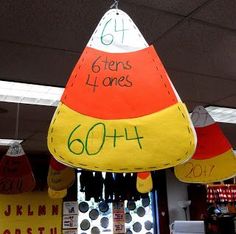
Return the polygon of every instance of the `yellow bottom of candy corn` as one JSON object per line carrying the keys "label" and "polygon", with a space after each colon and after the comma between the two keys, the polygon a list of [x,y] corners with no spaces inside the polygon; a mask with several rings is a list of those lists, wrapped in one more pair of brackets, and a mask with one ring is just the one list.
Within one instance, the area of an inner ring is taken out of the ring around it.
{"label": "yellow bottom of candy corn", "polygon": [[89,169],[95,171],[128,172],[135,172],[150,171],[174,166],[188,159],[194,153],[196,144],[196,137],[186,108],[183,103],[178,103],[159,112],[141,117],[129,119],[107,120],[99,119],[83,115],[72,110],[62,103],[60,103],[55,113],[50,126],[48,134],[48,148],[57,160],[72,167]]}
{"label": "yellow bottom of candy corn", "polygon": [[210,183],[220,181],[222,181],[230,178],[236,176],[236,158],[232,149],[231,149],[226,152],[215,157],[209,159],[199,160],[192,159],[185,163],[181,165],[176,166],[175,169],[175,174],[176,176],[180,181],[194,183]]}

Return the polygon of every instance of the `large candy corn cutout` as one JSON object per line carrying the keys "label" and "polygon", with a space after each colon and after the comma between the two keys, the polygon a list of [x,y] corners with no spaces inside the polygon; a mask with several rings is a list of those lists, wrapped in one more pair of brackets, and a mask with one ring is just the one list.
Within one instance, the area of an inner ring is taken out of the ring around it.
{"label": "large candy corn cutout", "polygon": [[194,129],[191,124],[187,109],[178,96],[153,46],[149,46],[129,16],[121,10],[111,9],[104,15],[93,34],[75,67],[71,75],[51,123],[48,134],[48,146],[50,151],[57,160],[70,166],[98,171],[123,172],[137,172],[150,171],[174,166],[188,159],[194,153],[196,142]]}
{"label": "large candy corn cutout", "polygon": [[175,174],[179,180],[184,182],[197,183],[208,183],[220,181],[236,176],[236,158],[230,144],[224,135],[219,126],[212,118],[206,110],[203,107],[199,106],[194,109],[191,117],[197,134],[198,141],[196,151],[191,160],[181,165],[175,166]]}
{"label": "large candy corn cutout", "polygon": [[33,190],[36,184],[36,183],[32,170],[30,163],[22,147],[19,143],[13,143],[9,148],[7,152],[3,157],[1,160],[0,167],[0,193],[5,194],[17,194],[25,192],[29,192]]}

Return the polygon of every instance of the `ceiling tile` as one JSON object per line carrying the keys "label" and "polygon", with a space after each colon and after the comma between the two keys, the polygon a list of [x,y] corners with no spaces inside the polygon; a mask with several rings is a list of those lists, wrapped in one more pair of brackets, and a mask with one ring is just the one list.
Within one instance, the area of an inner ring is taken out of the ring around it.
{"label": "ceiling tile", "polygon": [[50,85],[57,86],[64,86],[79,56],[73,53],[66,53],[62,51],[52,50],[35,47],[24,46],[10,43],[6,43],[0,42],[0,80],[9,80],[21,82],[40,84]]}
{"label": "ceiling tile", "polygon": [[168,11],[177,14],[183,15],[187,15],[192,11],[200,6],[207,1],[205,0],[187,0],[189,1],[183,0],[174,1],[172,0],[164,0],[166,1],[160,0],[154,0],[156,1],[150,0],[126,0],[125,2],[129,3],[128,2],[136,4],[142,6],[146,6],[151,8],[163,10],[164,11]]}
{"label": "ceiling tile", "polygon": [[216,102],[216,105],[223,106],[227,107],[236,108],[236,90],[235,93],[226,97],[225,98],[220,100]]}
{"label": "ceiling tile", "polygon": [[[19,115],[20,118],[25,120],[28,121],[32,119],[37,120],[46,120],[49,118],[51,118],[55,110],[55,107],[47,106],[32,105],[24,104],[19,104]],[[0,102],[0,108],[7,110],[6,112],[0,113],[0,117],[3,118],[9,119],[10,118],[16,118],[17,108],[17,106],[18,104],[14,103]]]}
{"label": "ceiling tile", "polygon": [[[35,105],[31,105],[19,104],[19,115],[18,119],[19,123],[18,127],[19,137],[25,138],[33,135],[38,132],[45,132],[49,125],[55,111],[55,107],[41,106]],[[14,138],[15,136],[17,116],[17,103],[11,103],[1,102],[0,107],[8,110],[7,112],[0,114],[0,129],[5,131],[1,131],[1,137],[8,138]],[[7,131],[7,135],[3,136],[3,132]]]}
{"label": "ceiling tile", "polygon": [[[24,141],[22,144],[24,148],[25,152],[30,152],[37,151],[48,152],[47,145],[47,132],[56,107],[39,106],[29,105],[20,104],[19,113],[18,138],[19,139],[23,139]],[[17,104],[13,103],[9,103],[1,102],[0,107],[9,110],[7,112],[0,114],[0,127],[1,131],[0,138],[9,138],[14,139],[16,134]]]}
{"label": "ceiling tile", "polygon": [[212,3],[203,8],[196,14],[195,13],[194,18],[198,19],[214,24],[231,29],[235,30],[236,28],[236,22],[235,18],[236,14],[236,1],[234,0],[217,0],[210,2]]}
{"label": "ceiling tile", "polygon": [[194,81],[194,76],[190,76],[184,73],[177,72],[167,68],[167,72],[176,90],[180,97],[183,102],[190,101],[197,101],[197,96],[196,89]]}
{"label": "ceiling tile", "polygon": [[190,20],[178,26],[155,43],[160,56],[167,67],[179,70],[208,75],[209,76],[216,76],[220,78],[231,79],[236,79],[236,68],[235,64],[236,58],[236,34],[229,32],[226,30],[219,29],[195,22]]}
{"label": "ceiling tile", "polygon": [[202,76],[196,75],[194,78],[196,86],[197,98],[196,100],[201,101],[202,101],[209,104],[210,105],[214,105],[218,103],[220,101],[233,95],[235,95],[236,91],[235,90],[236,85],[236,81],[225,80],[212,78],[213,77]]}
{"label": "ceiling tile", "polygon": [[49,154],[49,152],[47,146],[47,141],[46,134],[40,134],[41,137],[36,139],[29,139],[25,140],[22,144],[23,147],[25,152],[30,154],[39,152],[43,152],[45,154]]}
{"label": "ceiling tile", "polygon": [[108,9],[110,5],[105,6],[105,1],[82,1],[70,0],[69,2],[65,0],[59,1],[60,0],[50,1],[45,0],[39,1],[35,0],[29,1],[17,1],[9,0],[0,4],[0,14],[1,18],[0,23],[1,34],[0,38],[2,39],[23,42],[59,48],[81,51],[84,47],[89,38],[89,36],[94,30],[96,25],[102,16],[104,12]]}
{"label": "ceiling tile", "polygon": [[146,40],[149,44],[157,38],[159,37],[165,32],[182,19],[183,17],[156,11],[151,8],[144,8],[137,5],[134,5],[132,8],[128,5],[124,5],[124,8],[122,8],[131,18],[134,22]]}
{"label": "ceiling tile", "polygon": [[236,81],[232,80],[224,80],[216,78],[195,74],[191,74],[183,72],[175,71],[171,69],[167,70],[174,85],[183,102],[187,102],[190,107],[192,106],[191,102],[192,103],[208,105],[215,105],[225,100],[226,102],[229,97],[235,96],[236,92],[235,88],[236,86]]}
{"label": "ceiling tile", "polygon": [[[28,1],[23,8],[19,0],[13,4],[7,3],[0,5],[0,9],[2,9],[0,28],[3,33],[1,34],[0,39],[7,41],[12,41],[45,47],[56,48],[81,53],[86,44],[106,10],[109,10],[110,2],[106,5],[101,1],[92,1],[83,4],[82,8],[78,1],[70,0],[70,5],[64,1],[45,1]],[[181,17],[176,15],[168,14],[154,10],[151,8],[145,8],[135,5],[131,8],[129,4],[124,4],[123,10],[130,15],[148,42],[152,41],[179,21]]]}

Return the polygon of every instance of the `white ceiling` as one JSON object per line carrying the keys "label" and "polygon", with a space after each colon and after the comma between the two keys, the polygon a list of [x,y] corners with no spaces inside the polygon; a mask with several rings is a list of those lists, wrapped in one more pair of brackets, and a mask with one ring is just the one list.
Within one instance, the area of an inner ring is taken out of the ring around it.
{"label": "white ceiling", "polygon": [[[149,44],[153,44],[162,60],[170,77],[182,99],[187,105],[190,111],[197,105],[220,105],[236,108],[236,68],[235,64],[236,58],[236,0],[231,0],[119,0],[119,8],[129,14],[138,27]],[[64,87],[72,69],[100,19],[114,1],[110,0],[56,0],[52,1],[44,0],[10,0],[0,2],[0,80],[14,81],[31,83],[52,85]],[[26,152],[35,153],[47,153],[46,137],[49,124],[55,109],[51,107],[45,107],[25,105],[20,105],[19,138],[25,139],[23,146]],[[0,111],[0,138],[11,138],[15,136],[16,113],[16,104],[0,103],[0,107],[8,112]],[[232,144],[236,149],[236,126],[231,124],[222,124],[222,128]]]}

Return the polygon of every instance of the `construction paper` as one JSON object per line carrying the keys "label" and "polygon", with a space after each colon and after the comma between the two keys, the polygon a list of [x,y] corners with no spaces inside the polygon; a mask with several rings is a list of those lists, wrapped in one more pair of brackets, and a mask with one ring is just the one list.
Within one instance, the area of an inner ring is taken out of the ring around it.
{"label": "construction paper", "polygon": [[61,234],[62,224],[62,199],[54,200],[50,199],[45,191],[33,191],[33,192],[11,195],[0,195],[0,221],[1,219],[0,232],[2,234]]}
{"label": "construction paper", "polygon": [[19,143],[13,143],[9,148],[6,154],[2,157],[0,165],[0,193],[3,194],[17,194],[27,192],[29,192],[33,190],[36,184],[36,183],[32,170],[30,163],[22,147]]}
{"label": "construction paper", "polygon": [[73,184],[75,180],[75,169],[67,166],[57,161],[52,157],[51,158],[48,173],[47,180],[48,186],[52,189],[58,191],[66,189],[73,185]]}
{"label": "construction paper", "polygon": [[[74,111],[93,117],[105,119],[114,119],[133,118],[149,114],[154,113],[177,103],[177,98],[169,80],[166,77],[166,72],[153,46],[134,52],[113,54],[86,47],[80,59],[74,69],[61,100],[67,106]],[[96,87],[91,86],[94,79],[97,79]],[[109,64],[114,64],[109,68],[105,63],[107,59]],[[98,73],[94,71],[99,70]],[[78,100],[84,100],[80,102]]]}
{"label": "construction paper", "polygon": [[[194,135],[190,127],[186,125],[186,107],[180,103],[156,113],[138,118],[114,120],[101,120],[80,114],[70,109],[64,104],[59,104],[60,115],[54,115],[54,126],[67,126],[61,135],[61,128],[54,127],[49,139],[50,149],[56,159],[66,164],[88,169],[95,171],[114,171],[119,172],[150,171],[173,166],[185,160],[189,155],[193,154],[195,148]],[[75,120],[77,125],[71,120]],[[176,140],[181,138],[181,142]]]}
{"label": "construction paper", "polygon": [[195,151],[196,141],[195,132],[185,105],[178,95],[164,67],[153,46],[149,46],[132,20],[126,13],[118,9],[112,9],[105,14],[96,28],[70,76],[59,104],[51,122],[48,133],[48,147],[51,153],[58,161],[69,166],[97,171],[118,172],[140,172],[157,170],[174,166],[189,159]]}
{"label": "construction paper", "polygon": [[[231,149],[232,148],[229,142],[222,132],[218,124],[216,123],[200,128],[196,128],[196,130],[198,138],[198,147],[197,147],[194,155],[194,159],[204,159],[211,158],[215,156],[223,153]],[[207,151],[206,149],[207,146]]]}
{"label": "construction paper", "polygon": [[141,172],[137,173],[137,178],[136,187],[138,192],[143,193],[147,193],[151,191],[153,187],[153,184],[151,174],[150,172]]}
{"label": "construction paper", "polygon": [[192,159],[181,165],[177,165],[175,168],[175,174],[178,179],[184,182],[193,183],[209,183],[226,180],[236,175],[236,159],[231,145],[223,133],[219,126],[212,118],[206,110],[201,106],[199,106],[194,109],[192,116],[193,124],[194,124],[198,139],[197,147]]}

